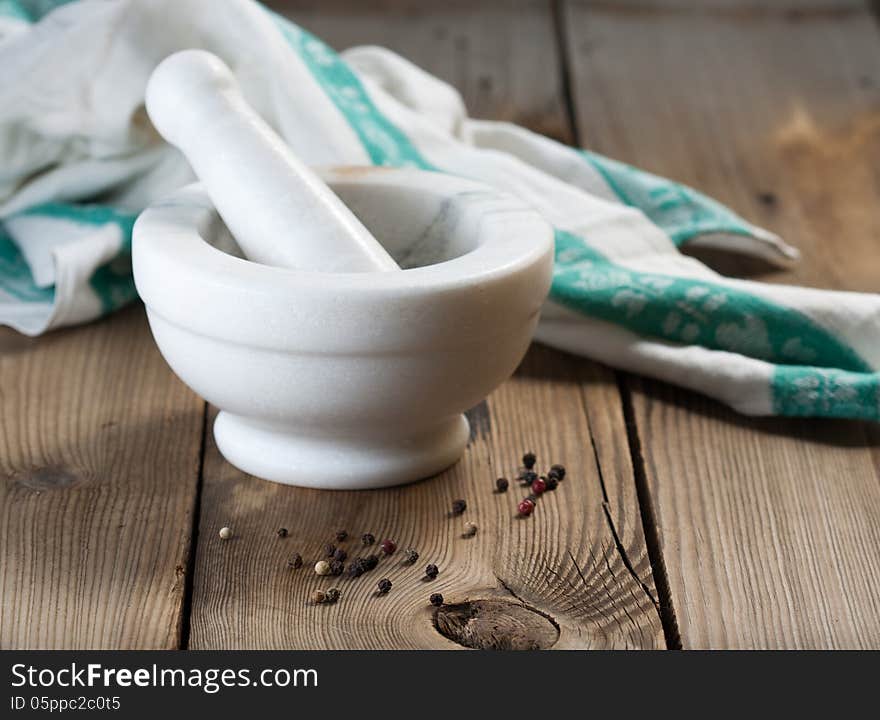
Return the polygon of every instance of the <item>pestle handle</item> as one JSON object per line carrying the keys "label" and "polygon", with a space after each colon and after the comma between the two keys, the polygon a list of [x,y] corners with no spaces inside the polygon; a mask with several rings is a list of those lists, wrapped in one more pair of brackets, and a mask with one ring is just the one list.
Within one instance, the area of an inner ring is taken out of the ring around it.
{"label": "pestle handle", "polygon": [[357,218],[246,102],[230,69],[215,55],[201,50],[186,50],[167,57],[152,73],[146,91],[146,111],[160,135],[183,152],[228,227],[249,259],[264,264],[305,270],[347,272],[387,271],[400,268]]}

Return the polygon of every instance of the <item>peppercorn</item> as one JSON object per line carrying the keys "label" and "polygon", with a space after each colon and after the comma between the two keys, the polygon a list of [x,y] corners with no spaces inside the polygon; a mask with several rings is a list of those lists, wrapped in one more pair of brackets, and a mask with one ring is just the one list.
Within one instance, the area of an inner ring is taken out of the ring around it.
{"label": "peppercorn", "polygon": [[389,592],[392,587],[391,581],[387,578],[382,578],[377,584],[379,594],[385,594]]}
{"label": "peppercorn", "polygon": [[517,507],[518,511],[521,516],[530,516],[535,508],[535,503],[531,499],[528,498],[521,500]]}
{"label": "peppercorn", "polygon": [[530,485],[534,480],[538,479],[538,475],[535,471],[528,470],[519,475],[519,480],[525,485]]}
{"label": "peppercorn", "polygon": [[547,485],[546,480],[542,477],[538,477],[531,485],[532,492],[537,496],[542,494],[547,489]]}
{"label": "peppercorn", "polygon": [[463,499],[458,499],[453,501],[452,506],[452,513],[455,515],[459,515],[463,513],[467,507],[467,502]]}
{"label": "peppercorn", "polygon": [[405,561],[409,564],[413,564],[417,561],[419,557],[419,553],[415,550],[410,548],[406,550],[405,555]]}
{"label": "peppercorn", "polygon": [[326,598],[325,592],[321,590],[315,590],[312,595],[312,602],[316,604],[320,604],[324,602]]}
{"label": "peppercorn", "polygon": [[528,494],[525,499],[530,501],[534,504],[536,504],[538,499],[537,495],[533,493]]}
{"label": "peppercorn", "polygon": [[546,490],[551,491],[555,491],[558,486],[558,481],[555,475],[548,475],[546,482]]}
{"label": "peppercorn", "polygon": [[329,564],[330,570],[330,574],[336,576],[341,575],[343,572],[345,567],[343,561],[334,559]]}
{"label": "peppercorn", "polygon": [[319,560],[315,565],[314,569],[316,574],[321,575],[328,575],[331,571],[330,564],[325,560]]}
{"label": "peppercorn", "polygon": [[334,560],[341,561],[345,561],[347,558],[347,552],[340,548],[336,548],[332,556]]}
{"label": "peppercorn", "polygon": [[294,569],[302,568],[303,562],[302,556],[299,553],[295,553],[288,561],[288,567]]}
{"label": "peppercorn", "polygon": [[390,539],[386,539],[381,542],[380,547],[383,553],[387,555],[395,554],[394,553],[396,550],[396,543]]}
{"label": "peppercorn", "polygon": [[221,540],[229,540],[232,536],[232,530],[228,527],[222,527],[219,532],[219,536]]}
{"label": "peppercorn", "polygon": [[282,527],[277,530],[277,534],[279,538],[285,538],[288,536],[288,532],[287,528]]}
{"label": "peppercorn", "polygon": [[430,579],[435,579],[439,573],[438,568],[436,564],[428,564],[425,569],[425,575]]}
{"label": "peppercorn", "polygon": [[476,524],[472,522],[469,522],[464,525],[463,537],[468,538],[475,536],[478,532],[478,528]]}
{"label": "peppercorn", "polygon": [[379,555],[372,554],[361,560],[363,561],[364,569],[367,571],[372,570],[376,568],[378,564],[379,560]]}
{"label": "peppercorn", "polygon": [[555,475],[559,481],[563,480],[566,474],[566,470],[564,466],[559,464],[552,465],[548,474],[551,475]]}
{"label": "peppercorn", "polygon": [[522,458],[522,462],[524,467],[530,470],[535,466],[536,460],[536,456],[534,452],[529,451],[524,454]]}
{"label": "peppercorn", "polygon": [[323,549],[323,553],[325,557],[333,557],[337,547],[330,543],[326,543]]}
{"label": "peppercorn", "polygon": [[363,564],[363,559],[359,558],[353,562],[349,564],[348,569],[348,575],[353,578],[359,577],[361,575],[366,571]]}
{"label": "peppercorn", "polygon": [[361,539],[363,546],[367,546],[371,545],[375,543],[375,536],[370,533],[366,533],[362,535]]}
{"label": "peppercorn", "polygon": [[432,593],[429,599],[431,605],[438,607],[442,605],[444,601],[442,594],[438,593]]}
{"label": "peppercorn", "polygon": [[341,594],[340,590],[334,587],[330,587],[325,592],[325,602],[330,603],[335,603],[340,598]]}
{"label": "peppercorn", "polygon": [[504,477],[500,477],[496,479],[496,488],[499,493],[505,493],[508,489],[509,485],[509,481]]}
{"label": "peppercorn", "polygon": [[343,530],[338,530],[340,531],[337,531],[335,536],[337,541],[339,542],[343,542],[347,539],[348,535],[347,531]]}

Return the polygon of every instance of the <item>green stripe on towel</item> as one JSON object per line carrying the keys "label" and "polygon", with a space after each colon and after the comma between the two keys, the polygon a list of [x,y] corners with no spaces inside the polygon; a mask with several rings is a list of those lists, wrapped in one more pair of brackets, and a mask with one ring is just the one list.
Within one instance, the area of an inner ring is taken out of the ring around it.
{"label": "green stripe on towel", "polygon": [[752,226],[728,208],[699,192],[679,183],[660,177],[623,163],[586,150],[579,151],[600,174],[612,190],[623,203],[641,210],[652,222],[663,230],[677,246],[699,235],[718,233],[736,234],[749,236],[755,234]]}
{"label": "green stripe on towel", "polygon": [[845,418],[853,418],[875,421],[880,420],[880,373],[857,373],[825,368],[790,366],[779,366],[775,369],[772,381],[773,410],[777,414],[791,416]]}
{"label": "green stripe on towel", "polygon": [[622,326],[640,334],[682,344],[693,344],[772,362],[795,365],[809,365],[870,373],[871,367],[849,346],[796,310],[770,302],[752,294],[707,281],[634,271],[609,261],[581,238],[571,233],[556,230],[556,259],[551,297],[569,308]]}

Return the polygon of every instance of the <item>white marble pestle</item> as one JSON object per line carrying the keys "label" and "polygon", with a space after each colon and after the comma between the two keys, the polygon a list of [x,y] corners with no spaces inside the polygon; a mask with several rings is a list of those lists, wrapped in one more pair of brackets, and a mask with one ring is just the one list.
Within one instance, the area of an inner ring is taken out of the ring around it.
{"label": "white marble pestle", "polygon": [[146,111],[160,135],[183,152],[217,210],[248,259],[267,265],[303,270],[334,272],[369,272],[398,270],[399,266],[339,198],[309,169],[246,102],[229,68],[213,54],[199,50],[186,50],[169,56],[153,72],[146,90]]}

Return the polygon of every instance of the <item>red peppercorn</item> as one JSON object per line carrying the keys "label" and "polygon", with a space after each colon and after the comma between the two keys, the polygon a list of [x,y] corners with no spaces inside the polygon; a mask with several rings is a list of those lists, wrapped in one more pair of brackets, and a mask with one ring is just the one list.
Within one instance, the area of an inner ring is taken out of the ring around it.
{"label": "red peppercorn", "polygon": [[536,495],[541,495],[547,488],[546,480],[540,477],[534,481],[531,485],[532,492]]}
{"label": "red peppercorn", "polygon": [[392,555],[396,551],[397,547],[395,542],[389,539],[386,539],[381,542],[380,547],[383,553],[387,555]]}
{"label": "red peppercorn", "polygon": [[523,516],[530,516],[535,508],[535,503],[527,498],[520,501],[517,507],[519,514]]}

